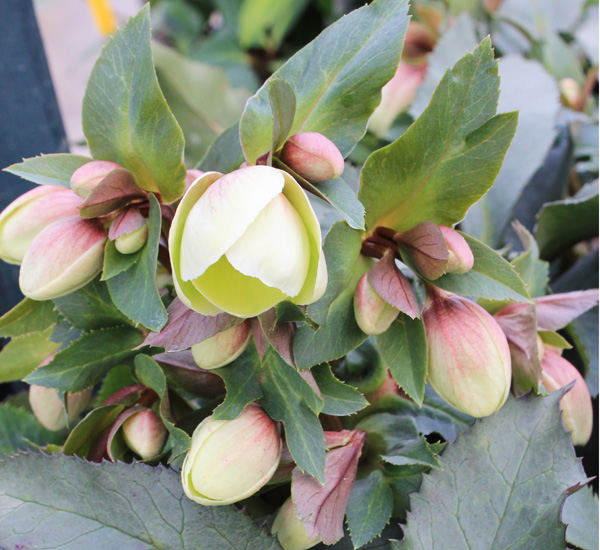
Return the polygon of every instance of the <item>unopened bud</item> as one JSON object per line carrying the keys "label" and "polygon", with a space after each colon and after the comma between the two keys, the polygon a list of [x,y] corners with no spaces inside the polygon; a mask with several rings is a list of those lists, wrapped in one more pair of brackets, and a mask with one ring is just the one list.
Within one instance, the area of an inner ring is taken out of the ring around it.
{"label": "unopened bud", "polygon": [[79,215],[78,205],[83,201],[69,189],[47,185],[43,185],[30,190],[11,203],[0,215],[0,258],[9,263],[18,264],[22,261],[31,242],[39,232],[52,223],[61,219]]}
{"label": "unopened bud", "polygon": [[568,77],[560,80],[559,84],[559,88],[561,95],[561,99],[564,105],[575,110],[579,110],[581,106],[583,92],[581,86],[572,78]]}
{"label": "unopened bud", "polygon": [[444,236],[439,226],[430,221],[426,221],[418,224],[409,230],[397,233],[394,238],[400,246],[403,255],[408,254],[417,271],[427,279],[434,280],[438,278],[446,272],[449,261],[449,253]]}
{"label": "unopened bud", "polygon": [[593,408],[590,394],[586,383],[576,367],[547,345],[541,362],[542,368],[542,380],[545,388],[549,391],[554,391],[575,381],[574,386],[561,398],[560,405],[563,415],[563,422],[567,430],[571,432],[572,441],[574,445],[585,445],[591,437],[593,426]]}
{"label": "unopened bud", "polygon": [[106,233],[101,224],[94,220],[87,220],[73,217],[58,221],[48,226],[35,237],[28,249],[21,266],[19,281],[21,290],[25,296],[35,300],[49,300],[62,296],[80,288],[89,282],[100,272],[103,262],[104,247],[107,237]]}
{"label": "unopened bud", "polygon": [[472,252],[464,237],[458,232],[450,227],[442,226],[438,226],[444,238],[448,251],[448,262],[446,269],[446,273],[464,273],[472,269],[474,262],[474,257]]}
{"label": "unopened bud", "polygon": [[288,166],[295,172],[309,182],[316,183],[340,177],[344,170],[344,158],[333,142],[321,134],[314,132],[294,134],[287,140],[278,156]]}
{"label": "unopened bud", "polygon": [[321,542],[321,538],[318,536],[310,541],[302,521],[297,518],[295,505],[290,497],[284,502],[276,516],[272,528],[272,533],[277,536],[280,544],[284,550],[307,550],[315,546]]}
{"label": "unopened bud", "polygon": [[247,498],[266,485],[276,470],[280,460],[282,444],[277,424],[256,404],[249,404],[238,418],[230,421],[217,421],[210,417],[201,422],[192,435],[191,447],[182,466],[182,484],[186,495],[192,500],[204,505],[221,505],[230,504]]}
{"label": "unopened bud", "polygon": [[83,198],[87,198],[95,187],[112,171],[122,167],[115,163],[108,161],[92,161],[83,165],[73,173],[70,182],[72,190],[78,195]]}
{"label": "unopened bud", "polygon": [[69,421],[69,424],[73,422],[85,408],[90,399],[92,389],[91,388],[75,393],[67,393],[67,415],[65,415],[65,409],[56,389],[52,388],[35,385],[31,385],[29,389],[29,402],[36,419],[47,429],[51,431],[59,431],[67,426],[67,416]]}
{"label": "unopened bud", "polygon": [[508,397],[511,380],[511,361],[509,347],[505,335],[493,317],[477,304],[461,296],[444,291],[429,285],[427,291],[428,296],[423,309],[423,319],[426,330],[429,354],[428,379],[435,392],[456,409],[475,417],[484,417],[490,415],[502,406]]}
{"label": "unopened bud", "polygon": [[189,169],[191,170],[187,170],[185,180],[185,191],[187,191],[192,185],[196,180],[204,174],[204,172],[196,169]]}
{"label": "unopened bud", "polygon": [[252,333],[250,321],[245,321],[233,327],[219,333],[203,341],[193,345],[191,349],[194,359],[198,366],[204,369],[215,369],[226,365],[230,363],[240,356],[248,345]]}
{"label": "unopened bud", "polygon": [[366,272],[359,280],[356,287],[354,295],[354,310],[356,322],[363,332],[370,335],[378,335],[387,331],[399,314],[399,310],[385,301],[375,290],[369,281]]}
{"label": "unopened bud", "polygon": [[150,409],[144,409],[130,416],[122,425],[122,429],[125,442],[131,450],[145,460],[159,455],[163,448],[168,436],[168,432],[163,422],[157,414]]}
{"label": "unopened bud", "polygon": [[108,235],[109,239],[114,240],[116,249],[122,254],[129,254],[134,253],[141,249],[147,241],[148,231],[147,221],[137,207],[130,207],[118,214],[111,224]]}

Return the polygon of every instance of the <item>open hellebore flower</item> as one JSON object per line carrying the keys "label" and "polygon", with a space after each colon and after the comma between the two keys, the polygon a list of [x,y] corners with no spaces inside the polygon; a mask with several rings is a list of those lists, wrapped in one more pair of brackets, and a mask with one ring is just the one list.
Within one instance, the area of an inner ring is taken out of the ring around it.
{"label": "open hellebore flower", "polygon": [[344,159],[341,153],[334,143],[322,134],[315,132],[293,134],[285,143],[281,151],[278,155],[280,159],[296,173],[308,181],[314,183],[330,180],[340,177],[344,170]]}
{"label": "open hellebore flower", "polygon": [[83,198],[87,198],[95,187],[112,171],[122,166],[110,161],[92,161],[83,165],[73,173],[70,182],[72,190],[79,196]]}
{"label": "open hellebore flower", "polygon": [[67,415],[65,415],[65,409],[56,389],[52,388],[35,385],[31,385],[29,389],[29,402],[35,417],[45,428],[51,431],[57,431],[67,427],[67,416],[70,423],[74,421],[85,408],[90,399],[92,390],[91,388],[75,393],[67,393]]}
{"label": "open hellebore flower", "polygon": [[368,280],[366,272],[359,280],[355,289],[354,298],[354,306],[355,318],[357,323],[363,332],[370,335],[378,335],[387,331],[400,312],[400,310],[386,302],[376,291]]}
{"label": "open hellebore flower", "polygon": [[95,220],[90,220],[74,217],[58,221],[45,228],[33,240],[26,253],[21,266],[19,284],[24,295],[35,300],[49,300],[62,296],[80,288],[92,280],[102,269],[104,249],[107,237],[106,232],[101,224]]}
{"label": "open hellebore flower", "polygon": [[252,333],[251,325],[249,320],[228,329],[192,346],[191,349],[194,359],[198,366],[204,369],[215,369],[226,365],[230,363],[240,356],[246,348],[250,340]]}
{"label": "open hellebore flower", "polygon": [[542,380],[545,388],[549,391],[554,391],[575,381],[574,386],[561,398],[560,405],[563,415],[563,422],[567,430],[571,432],[572,441],[574,445],[585,445],[591,437],[593,426],[593,408],[590,394],[586,382],[574,365],[562,357],[558,351],[546,345],[541,363],[542,369]]}
{"label": "open hellebore flower", "polygon": [[470,270],[474,264],[474,256],[468,244],[462,235],[452,228],[440,225],[439,228],[444,238],[448,251],[448,262],[446,269],[446,273],[464,273]]}
{"label": "open hellebore flower", "polygon": [[22,195],[6,207],[0,215],[0,258],[9,263],[18,264],[22,261],[29,246],[37,234],[47,226],[58,220],[79,215],[78,205],[83,201],[69,189],[47,185],[43,185],[29,191]]}
{"label": "open hellebore flower", "polygon": [[290,496],[281,507],[276,516],[272,528],[272,533],[276,535],[280,544],[284,550],[307,550],[319,544],[321,540],[319,536],[311,540],[309,538],[301,520],[297,518],[296,511],[293,501]]}
{"label": "open hellebore flower", "polygon": [[234,503],[250,496],[266,485],[276,470],[280,460],[282,444],[277,424],[267,415],[259,405],[249,404],[238,418],[230,421],[217,421],[209,417],[199,424],[192,436],[191,447],[182,465],[182,482],[185,494],[192,500],[204,505],[222,505]]}
{"label": "open hellebore flower", "polygon": [[461,296],[444,291],[429,285],[423,311],[429,352],[428,380],[436,393],[456,409],[475,417],[484,417],[490,415],[502,406],[508,397],[511,380],[511,357],[506,337],[495,319],[479,305]]}
{"label": "open hellebore flower", "polygon": [[267,166],[249,166],[225,175],[208,171],[190,188],[179,204],[170,230],[169,243],[174,283],[178,296],[187,307],[205,315],[215,315],[223,311],[239,317],[252,317],[269,309],[281,301],[289,299],[298,304],[308,304],[317,300],[324,292],[327,280],[319,223],[304,192],[293,178],[284,172]]}
{"label": "open hellebore flower", "polygon": [[143,459],[148,459],[157,456],[162,450],[167,439],[168,432],[163,422],[157,414],[150,409],[144,409],[132,415],[124,422],[122,427],[124,440],[129,448]]}

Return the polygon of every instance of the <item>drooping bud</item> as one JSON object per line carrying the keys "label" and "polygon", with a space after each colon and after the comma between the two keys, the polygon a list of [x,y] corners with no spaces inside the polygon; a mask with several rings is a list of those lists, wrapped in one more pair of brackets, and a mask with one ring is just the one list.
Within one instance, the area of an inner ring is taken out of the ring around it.
{"label": "drooping bud", "polygon": [[198,366],[204,369],[215,369],[226,365],[232,362],[242,354],[249,342],[252,332],[250,321],[244,321],[244,322],[219,333],[203,341],[193,345],[191,349],[194,359]]}
{"label": "drooping bud", "polygon": [[396,233],[394,238],[398,243],[404,258],[407,253],[412,263],[418,272],[429,280],[434,280],[438,278],[446,272],[449,261],[449,253],[444,236],[440,228],[432,222],[427,221],[420,223],[407,231]]}
{"label": "drooping bud", "polygon": [[113,170],[122,167],[115,163],[108,161],[92,161],[78,168],[72,175],[71,180],[71,188],[76,194],[84,199],[88,197],[93,189]]}
{"label": "drooping bud", "polygon": [[65,295],[83,286],[93,279],[102,268],[104,248],[107,237],[106,232],[100,223],[94,220],[86,220],[79,218],[69,218],[55,222],[47,227],[36,236],[29,247],[21,265],[19,284],[24,295],[35,300],[49,300]]}
{"label": "drooping bud", "polygon": [[168,432],[163,422],[157,414],[150,409],[144,409],[132,415],[123,423],[122,428],[124,439],[129,448],[145,460],[159,455],[163,448],[168,436]]}
{"label": "drooping bud", "polygon": [[561,398],[560,405],[563,415],[563,422],[567,430],[571,432],[572,441],[574,445],[585,445],[591,437],[593,426],[593,408],[590,394],[586,382],[574,365],[565,359],[553,348],[547,345],[541,362],[542,368],[542,380],[545,388],[549,391],[554,391],[567,385],[574,381],[574,386]]}
{"label": "drooping bud", "polygon": [[448,251],[448,262],[446,269],[446,273],[464,273],[470,270],[474,264],[474,257],[472,252],[464,237],[458,232],[450,227],[442,226],[438,226],[444,238]]}
{"label": "drooping bud", "polygon": [[282,444],[277,424],[256,404],[249,404],[236,419],[229,421],[217,421],[210,417],[201,422],[192,435],[191,447],[182,465],[182,484],[186,495],[192,500],[204,505],[221,505],[230,504],[249,497],[263,487],[270,479],[276,470],[280,460]]}
{"label": "drooping bud", "polygon": [[116,249],[122,254],[130,254],[136,252],[142,248],[147,241],[148,231],[147,221],[137,207],[130,207],[120,212],[111,224],[108,235],[109,239],[114,240]]}
{"label": "drooping bud", "polygon": [[354,295],[354,308],[355,318],[357,323],[363,332],[370,335],[378,335],[387,331],[399,314],[399,310],[384,300],[375,290],[368,279],[366,272],[359,280],[356,287]]}
{"label": "drooping bud", "polygon": [[276,516],[272,528],[272,533],[277,536],[280,544],[284,550],[307,550],[315,546],[321,542],[321,538],[318,536],[312,540],[310,540],[305,529],[302,521],[296,517],[296,510],[291,497],[284,502]]}
{"label": "drooping bud", "polygon": [[479,305],[461,296],[447,292],[430,285],[427,288],[427,298],[423,311],[423,318],[426,330],[429,354],[428,379],[435,392],[456,409],[475,417],[484,417],[490,415],[502,406],[508,397],[511,379],[511,357],[506,337],[495,319]]}
{"label": "drooping bud", "polygon": [[79,215],[78,205],[83,201],[69,189],[48,185],[42,185],[27,192],[11,203],[0,215],[0,258],[9,263],[18,264],[22,261],[31,242],[39,232],[52,223],[61,219]]}
{"label": "drooping bud", "polygon": [[344,172],[344,158],[333,142],[321,134],[314,132],[307,132],[293,135],[287,140],[278,156],[283,162],[299,175],[310,182],[316,183],[337,178]]}
{"label": "drooping bud", "polygon": [[29,389],[29,402],[36,419],[47,429],[51,431],[59,431],[67,426],[67,416],[70,425],[85,408],[91,397],[92,387],[77,393],[67,393],[67,415],[65,413],[65,409],[56,389],[52,388],[35,385],[31,385]]}
{"label": "drooping bud", "polygon": [[568,77],[560,80],[559,84],[559,88],[561,95],[561,100],[564,105],[572,109],[577,110],[581,109],[583,92],[581,86],[572,78]]}

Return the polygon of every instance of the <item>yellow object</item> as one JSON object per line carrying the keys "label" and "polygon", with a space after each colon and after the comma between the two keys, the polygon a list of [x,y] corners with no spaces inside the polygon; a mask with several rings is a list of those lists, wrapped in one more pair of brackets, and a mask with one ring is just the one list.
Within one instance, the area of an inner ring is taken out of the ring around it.
{"label": "yellow object", "polygon": [[105,36],[111,35],[117,28],[117,22],[116,17],[108,0],[87,0],[90,9],[97,27],[101,34]]}

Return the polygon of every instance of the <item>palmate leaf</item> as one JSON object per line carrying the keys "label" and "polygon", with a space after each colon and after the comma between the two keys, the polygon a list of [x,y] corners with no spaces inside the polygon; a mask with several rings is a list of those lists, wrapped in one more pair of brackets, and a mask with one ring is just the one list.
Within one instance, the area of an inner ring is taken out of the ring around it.
{"label": "palmate leaf", "polygon": [[547,550],[551,548],[564,548],[565,527],[561,522],[561,510],[569,489],[585,482],[586,477],[572,447],[569,435],[561,424],[558,403],[563,394],[560,390],[545,397],[529,395],[519,399],[510,398],[498,413],[481,421],[447,448],[440,461],[443,470],[425,475],[420,491],[412,495],[404,539],[397,547],[401,550],[463,548],[474,550]]}
{"label": "palmate leaf", "polygon": [[241,511],[232,506],[208,507],[197,505],[184,496],[179,473],[161,466],[155,468],[142,464],[109,463],[93,464],[77,458],[60,455],[24,454],[0,461],[0,498],[3,503],[3,518],[0,528],[0,536],[3,546],[13,548],[27,548],[40,547],[79,550],[83,548],[120,548],[186,550],[201,548],[216,550],[282,550],[275,538],[257,526]]}
{"label": "palmate leaf", "polygon": [[495,115],[499,90],[498,67],[493,55],[490,41],[488,37],[473,52],[466,55],[450,70],[446,72],[426,110],[404,134],[392,144],[375,152],[369,157],[362,170],[359,198],[366,208],[366,224],[368,230],[380,225],[400,231],[407,230],[424,221],[431,221],[437,224],[452,225],[463,219],[469,207],[485,194],[493,184],[516,129],[517,113]]}

